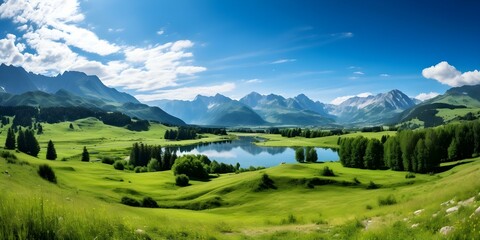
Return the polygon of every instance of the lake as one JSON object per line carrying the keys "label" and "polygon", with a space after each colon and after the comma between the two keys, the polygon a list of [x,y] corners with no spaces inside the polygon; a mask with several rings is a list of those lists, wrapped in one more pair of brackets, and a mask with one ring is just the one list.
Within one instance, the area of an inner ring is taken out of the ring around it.
{"label": "lake", "polygon": [[[261,167],[269,167],[278,165],[283,162],[288,163],[292,163],[296,162],[294,149],[289,147],[270,147],[258,146],[254,144],[255,141],[259,141],[259,139],[254,137],[241,136],[235,140],[211,143],[207,143],[178,147],[176,147],[177,151],[177,155],[194,154],[202,154],[208,156],[210,160],[235,165],[238,161],[242,168],[247,168],[250,166]],[[318,162],[323,161],[338,161],[339,159],[338,155],[335,149],[323,148],[314,148],[317,150]]]}

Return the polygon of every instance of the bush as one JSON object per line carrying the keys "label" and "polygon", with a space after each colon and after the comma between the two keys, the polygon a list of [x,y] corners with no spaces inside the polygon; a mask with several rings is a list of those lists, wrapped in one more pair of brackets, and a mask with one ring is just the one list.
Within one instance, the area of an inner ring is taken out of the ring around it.
{"label": "bush", "polygon": [[140,207],[141,205],[139,201],[130,197],[124,196],[123,198],[122,196],[121,202],[122,204],[135,207]]}
{"label": "bush", "polygon": [[57,183],[56,177],[54,172],[52,168],[48,165],[47,164],[43,164],[39,166],[38,172],[39,176],[48,181],[49,181],[53,183]]}
{"label": "bush", "polygon": [[107,156],[103,156],[105,157],[102,157],[101,162],[106,164],[110,164],[111,165],[115,163],[115,159]]}
{"label": "bush", "polygon": [[335,175],[332,169],[331,169],[327,166],[325,166],[322,171],[321,174],[323,176],[335,176]]}
{"label": "bush", "polygon": [[406,174],[405,177],[406,179],[415,178],[416,177],[414,173],[410,172]]}
{"label": "bush", "polygon": [[379,206],[388,205],[392,205],[397,203],[395,197],[393,195],[389,195],[385,198],[381,198],[381,196],[378,200],[378,202]]}
{"label": "bush", "polygon": [[370,205],[366,205],[366,209],[368,210],[372,210],[374,208]]}
{"label": "bush", "polygon": [[176,176],[175,181],[177,186],[182,186],[180,187],[188,186],[189,184],[189,180],[188,176],[184,174],[181,174]]}
{"label": "bush", "polygon": [[149,197],[144,197],[142,201],[142,206],[148,208],[157,208],[159,207],[157,203],[153,198]]}
{"label": "bush", "polygon": [[367,189],[377,189],[380,187],[372,181],[369,181],[371,182],[367,185]]}
{"label": "bush", "polygon": [[124,170],[125,167],[123,161],[115,161],[113,165],[114,168],[118,170]]}
{"label": "bush", "polygon": [[261,191],[271,189],[276,189],[278,188],[274,185],[274,181],[273,180],[269,178],[268,174],[264,173],[261,178],[259,183],[256,189],[254,190],[259,191]]}
{"label": "bush", "polygon": [[141,173],[146,172],[149,170],[145,167],[137,166],[134,168],[134,172],[137,173]]}
{"label": "bush", "polygon": [[186,174],[189,178],[194,179],[201,179],[199,180],[207,179],[209,175],[207,171],[204,167],[204,165],[200,159],[199,160],[200,156],[190,155],[185,155],[177,159],[172,167],[174,174],[175,175]]}
{"label": "bush", "polygon": [[361,184],[361,183],[357,177],[355,177],[354,179],[353,177],[353,182],[358,185]]}
{"label": "bush", "polygon": [[281,224],[293,224],[297,223],[297,219],[295,215],[291,214],[289,214],[286,219],[282,219],[281,222]]}
{"label": "bush", "polygon": [[6,151],[1,151],[0,153],[0,157],[7,159],[9,158],[13,159],[17,159],[16,155],[10,152]]}

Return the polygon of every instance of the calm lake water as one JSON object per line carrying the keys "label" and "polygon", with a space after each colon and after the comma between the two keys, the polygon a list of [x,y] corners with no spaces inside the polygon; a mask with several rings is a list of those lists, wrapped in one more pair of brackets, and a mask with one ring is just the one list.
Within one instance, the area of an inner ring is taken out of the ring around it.
{"label": "calm lake water", "polygon": [[[259,140],[252,137],[239,137],[238,140],[229,141],[205,144],[201,144],[179,147],[177,149],[177,155],[192,154],[202,154],[208,156],[210,160],[234,165],[238,162],[244,168],[251,166],[259,167],[257,166],[269,167],[278,165],[283,162],[290,163],[296,162],[294,149],[289,147],[266,147],[254,145],[254,142]],[[318,157],[318,161],[339,161],[338,153],[334,150],[326,148],[316,148]]]}

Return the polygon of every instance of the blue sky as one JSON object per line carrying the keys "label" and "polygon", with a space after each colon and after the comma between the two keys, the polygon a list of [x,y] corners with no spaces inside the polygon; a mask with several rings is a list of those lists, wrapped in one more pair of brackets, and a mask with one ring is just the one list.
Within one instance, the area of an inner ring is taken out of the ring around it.
{"label": "blue sky", "polygon": [[24,67],[31,72],[53,75],[69,70],[76,70],[98,75],[104,83],[129,93],[144,101],[166,98],[191,99],[197,94],[212,95],[218,92],[237,99],[252,91],[265,94],[274,93],[290,97],[303,93],[315,100],[330,102],[338,97],[373,94],[398,89],[410,96],[426,93],[423,98],[442,92],[453,86],[480,84],[480,60],[479,1],[332,1],[260,1],[256,0],[238,1],[207,0],[145,1],[104,0],[100,1],[54,0],[50,1],[20,0],[18,1],[3,1],[0,7],[0,62]]}

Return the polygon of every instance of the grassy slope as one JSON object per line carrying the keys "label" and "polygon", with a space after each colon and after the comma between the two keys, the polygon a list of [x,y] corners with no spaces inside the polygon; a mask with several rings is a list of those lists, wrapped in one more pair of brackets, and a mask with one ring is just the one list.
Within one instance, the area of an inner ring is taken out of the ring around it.
{"label": "grassy slope", "polygon": [[[312,239],[322,237],[331,238],[335,233],[338,238],[369,238],[373,235],[385,236],[384,230],[406,217],[412,217],[412,212],[425,207],[428,214],[438,211],[441,203],[453,198],[464,199],[480,192],[480,160],[457,166],[443,173],[430,176],[417,174],[415,179],[405,179],[405,172],[363,170],[344,168],[338,163],[312,164],[286,164],[260,171],[237,174],[225,174],[206,182],[192,181],[190,187],[180,188],[175,186],[172,171],[136,174],[131,172],[113,170],[112,166],[100,163],[85,163],[77,160],[61,161],[45,161],[42,153],[38,159],[17,152],[20,161],[26,161],[30,165],[8,164],[0,158],[0,171],[8,170],[9,174],[1,174],[0,190],[3,194],[0,198],[0,218],[23,211],[27,217],[30,209],[36,209],[43,202],[49,216],[65,218],[67,229],[78,229],[87,232],[88,227],[95,229],[107,228],[111,225],[117,226],[113,232],[130,239],[133,229],[141,228],[154,238],[233,238],[283,238],[287,239],[298,238]],[[163,207],[193,207],[201,205],[212,206],[218,203],[222,206],[199,211],[180,209],[147,209],[127,207],[118,203],[122,196],[130,196],[140,199],[144,196],[153,197]],[[349,181],[356,177],[363,183],[358,186],[344,186],[337,184],[318,186],[312,189],[305,187],[304,178],[320,177],[319,172],[325,166],[330,166],[338,176],[329,178],[338,182]],[[36,164],[49,163],[57,174],[58,184],[54,185],[40,179],[36,174]],[[253,191],[263,173],[268,173],[279,189],[260,192]],[[420,227],[415,229],[406,228],[409,237],[427,238],[440,237],[437,233],[426,228]],[[372,231],[362,231],[357,227],[350,227],[355,219],[375,219]],[[59,144],[58,153],[64,150],[71,154],[78,152],[60,146],[75,143],[98,133],[84,132],[74,140],[63,136],[64,141],[70,140],[74,142]],[[117,143],[97,143],[98,149],[107,151],[132,144],[125,140]],[[399,203],[392,206],[378,206],[377,199],[393,194]],[[383,186],[379,190],[366,190],[365,186],[371,181]],[[53,126],[50,134],[68,127],[61,125]],[[121,138],[106,130],[106,138]],[[93,236],[102,236],[98,229]],[[80,237],[88,238],[92,235],[84,234]],[[73,211],[77,217],[69,217]],[[367,204],[374,208],[368,211]]]}
{"label": "grassy slope", "polygon": [[317,138],[309,138],[299,137],[289,138],[283,137],[277,134],[254,134],[234,133],[235,135],[250,136],[257,136],[265,139],[268,141],[254,143],[260,146],[278,146],[287,147],[304,146],[325,147],[334,148],[338,148],[337,142],[339,137],[345,138],[350,137],[354,137],[362,135],[368,138],[376,138],[380,139],[384,135],[393,135],[397,133],[393,131],[384,131],[386,132],[371,133],[367,133],[357,132],[343,135],[339,136],[332,136]]}

